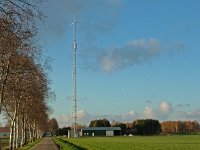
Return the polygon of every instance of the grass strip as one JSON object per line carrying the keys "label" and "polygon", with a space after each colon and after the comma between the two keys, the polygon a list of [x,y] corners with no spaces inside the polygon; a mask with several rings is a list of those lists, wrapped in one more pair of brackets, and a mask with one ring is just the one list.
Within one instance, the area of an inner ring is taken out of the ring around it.
{"label": "grass strip", "polygon": [[20,148],[19,150],[28,150],[41,141],[43,138],[41,138],[33,142],[29,143],[26,145]]}
{"label": "grass strip", "polygon": [[70,142],[66,140],[64,140],[60,138],[54,138],[54,141],[59,148],[61,150],[88,150],[86,148],[79,146]]}
{"label": "grass strip", "polygon": [[9,148],[9,138],[1,138],[0,141],[0,146],[2,150],[5,150]]}

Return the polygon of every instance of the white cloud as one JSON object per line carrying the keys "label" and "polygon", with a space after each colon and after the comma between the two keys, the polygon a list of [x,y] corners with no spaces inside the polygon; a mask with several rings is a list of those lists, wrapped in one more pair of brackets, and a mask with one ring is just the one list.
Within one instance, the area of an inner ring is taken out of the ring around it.
{"label": "white cloud", "polygon": [[[196,120],[200,121],[200,109],[199,109],[192,111],[180,111],[180,108],[179,111],[173,109],[173,105],[170,103],[166,101],[162,101],[157,108],[158,109],[155,109],[149,105],[145,106],[143,113],[145,113],[143,115],[133,110],[128,111],[127,113],[117,114],[108,113],[106,114],[96,114],[88,112],[84,110],[78,110],[77,115],[78,118],[77,121],[80,125],[81,124],[89,125],[90,121],[96,119],[101,119],[105,118],[109,120],[111,124],[113,121],[126,122],[132,122],[137,119],[147,118],[148,119],[156,119],[160,121],[171,120]],[[71,116],[71,114],[66,114],[58,117],[58,122],[60,127],[67,126],[71,126],[72,121]]]}
{"label": "white cloud", "polygon": [[[106,115],[100,114],[96,114],[88,113],[87,111],[83,110],[79,110],[77,113],[77,121],[80,125],[81,124],[89,125],[90,121],[96,119],[101,119],[105,118],[109,120],[111,122],[115,120],[115,121],[126,122],[131,122],[136,119],[138,119],[140,115],[132,110],[124,114],[117,114],[119,115],[111,114],[104,114]],[[70,126],[72,122],[71,116],[70,114],[66,114],[64,115],[60,115],[62,116],[58,117],[58,122],[60,127],[69,126]]]}
{"label": "white cloud", "polygon": [[67,115],[64,114],[58,117],[58,121],[59,127],[71,126],[71,116],[67,114]]}
{"label": "white cloud", "polygon": [[[90,114],[88,113],[84,110],[78,110],[77,113],[78,123],[83,124],[88,124],[94,117],[95,119],[95,115]],[[72,118],[71,114],[64,114],[58,117],[58,122],[60,127],[69,126],[71,126],[72,122]]]}
{"label": "white cloud", "polygon": [[164,101],[160,103],[159,110],[162,112],[168,113],[168,112],[172,111],[172,107],[171,103],[169,103],[165,101]]}
{"label": "white cloud", "polygon": [[128,112],[129,115],[134,116],[135,114],[136,113],[132,110]]}
{"label": "white cloud", "polygon": [[167,102],[168,101],[164,101],[162,102],[161,102],[158,108],[159,109],[154,109],[150,106],[145,106],[144,113],[144,117],[150,119],[152,119],[165,120],[169,118],[173,111],[173,107],[172,107],[171,103]]}
{"label": "white cloud", "polygon": [[107,72],[108,72],[112,71],[115,64],[115,62],[111,59],[109,58],[111,57],[103,57],[101,61],[103,70]]}
{"label": "white cloud", "polygon": [[184,111],[178,112],[179,117],[184,118],[182,119],[196,120],[200,121],[200,109],[196,109],[198,110],[190,111]]}
{"label": "white cloud", "polygon": [[157,112],[157,118],[160,120],[165,120],[171,117],[169,116],[171,115],[173,111],[173,107],[172,104],[166,101],[162,101],[159,106],[159,108]]}
{"label": "white cloud", "polygon": [[175,46],[172,44],[165,45],[162,42],[155,38],[151,38],[147,39],[143,38],[141,39],[137,39],[131,40],[127,43],[123,45],[120,47],[116,47],[112,46],[101,48],[94,45],[88,44],[87,45],[82,52],[84,57],[83,56],[84,61],[82,66],[84,69],[101,70],[108,73],[116,71],[125,69],[140,64],[147,62],[161,55],[162,54],[172,54],[177,53],[177,50],[183,49],[185,45],[179,46]]}
{"label": "white cloud", "polygon": [[138,113],[132,110],[128,112],[128,113],[120,115],[119,117],[118,117],[114,120],[117,120],[117,119],[118,118],[118,120],[119,122],[120,120],[119,120],[120,118],[123,123],[124,122],[130,122],[134,121],[134,120],[139,118],[140,116]]}
{"label": "white cloud", "polygon": [[99,41],[101,41],[101,34],[105,35],[114,29],[118,22],[121,14],[124,8],[123,6],[124,2],[123,0],[104,0],[98,1],[84,0],[59,0],[59,2],[53,2],[48,4],[45,12],[48,16],[47,23],[44,29],[48,31],[48,36],[48,40],[51,35],[56,38],[60,37],[64,37],[67,32],[66,30],[71,28],[66,28],[66,25],[71,23],[75,14],[81,21],[79,28],[82,34],[83,40],[79,42],[82,46],[80,53],[82,57],[80,60],[80,64],[85,71],[86,69],[93,70],[102,70],[105,72],[113,72],[117,70],[121,70],[148,61],[154,57],[158,56],[166,50],[164,49],[180,49],[184,48],[184,44],[179,42],[179,43],[169,47],[163,46],[159,40],[155,38],[145,39],[145,38],[133,40],[130,39],[128,44],[124,43],[121,47],[115,47],[111,48],[109,47],[103,48],[98,46]]}
{"label": "white cloud", "polygon": [[144,113],[144,117],[150,119],[155,119],[156,117],[155,118],[155,113],[152,107],[148,106],[145,106]]}
{"label": "white cloud", "polygon": [[188,103],[184,103],[182,104],[177,104],[176,107],[178,108],[189,107],[191,105]]}
{"label": "white cloud", "polygon": [[77,117],[79,122],[83,124],[88,124],[94,117],[95,119],[95,115],[89,113],[84,110],[79,110],[77,113]]}
{"label": "white cloud", "polygon": [[132,66],[139,63],[143,63],[143,62],[148,60],[151,58],[156,56],[160,54],[161,50],[162,52],[163,50],[160,43],[157,39],[151,38],[149,39],[144,39],[134,40],[132,41],[120,48],[112,48],[102,49],[100,54],[97,54],[96,58],[97,57],[100,64],[102,68],[105,72],[111,72],[117,70],[126,68],[130,66]]}

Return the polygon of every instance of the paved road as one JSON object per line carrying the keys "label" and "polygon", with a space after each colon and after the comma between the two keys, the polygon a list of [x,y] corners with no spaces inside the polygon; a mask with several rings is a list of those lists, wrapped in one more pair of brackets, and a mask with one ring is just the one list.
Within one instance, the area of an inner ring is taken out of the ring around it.
{"label": "paved road", "polygon": [[53,141],[51,137],[45,137],[45,138],[33,147],[29,150],[59,150]]}

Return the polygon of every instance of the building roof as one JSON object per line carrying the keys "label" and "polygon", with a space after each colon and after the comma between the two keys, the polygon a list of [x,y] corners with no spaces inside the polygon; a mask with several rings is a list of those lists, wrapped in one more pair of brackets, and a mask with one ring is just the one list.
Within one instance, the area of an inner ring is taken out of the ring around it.
{"label": "building roof", "polygon": [[0,127],[0,131],[1,133],[10,132],[10,128],[8,127]]}
{"label": "building roof", "polygon": [[88,128],[83,128],[82,131],[86,131],[90,130],[94,131],[92,130],[97,130],[106,131],[104,130],[108,131],[112,131],[117,130],[121,131],[121,128],[119,127],[86,127]]}

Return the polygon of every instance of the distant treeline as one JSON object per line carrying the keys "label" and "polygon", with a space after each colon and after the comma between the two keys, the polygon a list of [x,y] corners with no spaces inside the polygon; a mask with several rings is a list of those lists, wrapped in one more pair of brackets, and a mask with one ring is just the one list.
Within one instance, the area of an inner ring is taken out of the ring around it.
{"label": "distant treeline", "polygon": [[158,120],[148,119],[139,119],[141,120],[136,120],[132,122],[134,123],[121,123],[119,122],[115,123],[114,122],[112,126],[117,127],[121,127],[122,133],[123,135],[127,134],[140,135],[153,135],[160,134],[161,130],[161,126]]}
{"label": "distant treeline", "polygon": [[[136,120],[131,123],[113,122],[112,124],[106,119],[102,119],[98,120],[92,120],[89,125],[89,127],[120,127],[122,135],[130,135],[128,134],[137,135],[149,135],[168,134],[185,134],[198,133],[200,130],[200,126],[198,122],[196,121],[169,121],[161,122],[161,124],[158,120],[150,119],[142,119]],[[72,129],[69,127],[64,127],[66,128],[59,129],[56,131],[56,135],[68,135],[68,130]],[[78,125],[77,126],[79,131],[82,131],[80,130],[86,126]]]}
{"label": "distant treeline", "polygon": [[198,122],[196,121],[164,121],[166,122],[162,122],[161,125],[162,133],[167,134],[176,134],[191,133],[199,132],[200,130],[200,126]]}
{"label": "distant treeline", "polygon": [[111,125],[110,122],[106,119],[101,119],[99,120],[93,120],[91,121],[89,126],[92,127],[109,127],[111,126],[116,127],[120,127],[122,131],[122,135],[128,134],[139,135],[148,135],[167,134],[181,134],[185,133],[188,134],[198,132],[200,131],[200,126],[198,122],[196,121],[169,121],[161,122],[161,124],[158,120],[150,119],[142,119],[136,120],[131,123],[113,122]]}
{"label": "distant treeline", "polygon": [[68,130],[71,130],[71,127],[65,127],[63,128],[58,128],[60,129],[56,130],[55,135],[57,136],[61,136],[66,135],[67,137],[68,133]]}
{"label": "distant treeline", "polygon": [[106,119],[102,119],[98,120],[92,120],[90,123],[89,127],[111,127],[111,126],[110,122]]}

